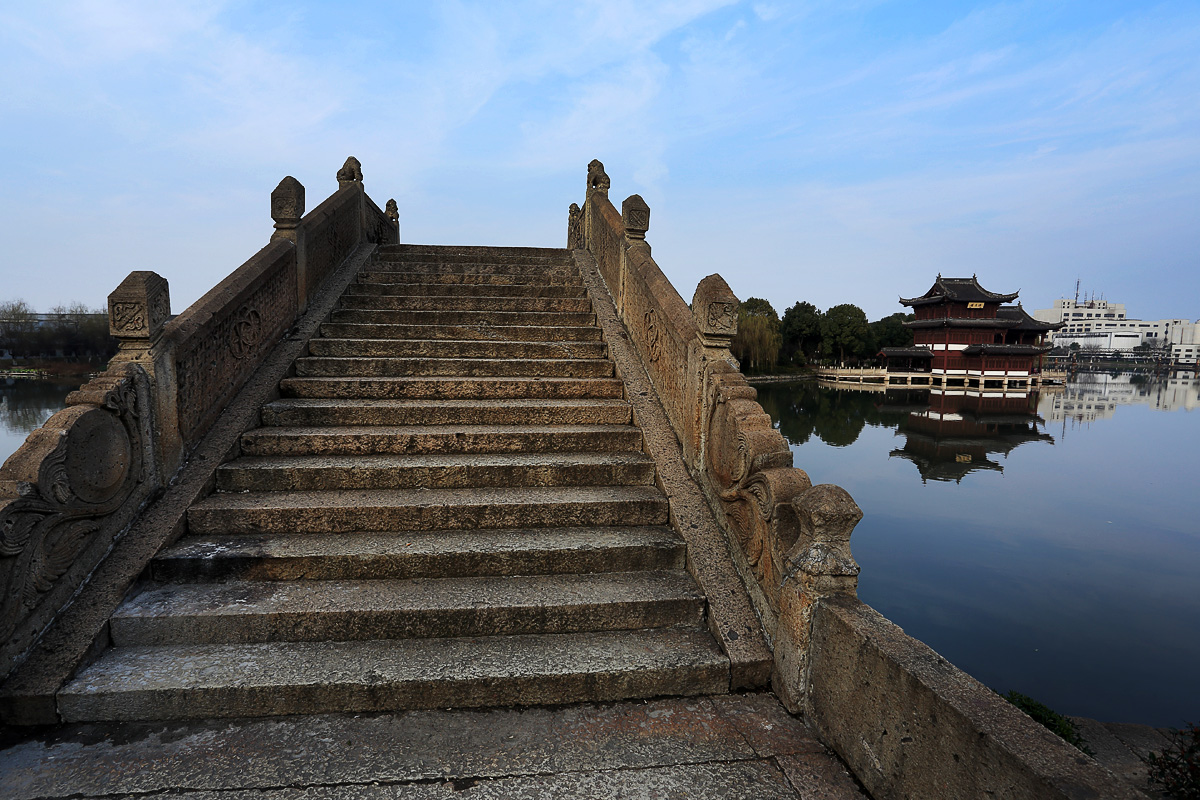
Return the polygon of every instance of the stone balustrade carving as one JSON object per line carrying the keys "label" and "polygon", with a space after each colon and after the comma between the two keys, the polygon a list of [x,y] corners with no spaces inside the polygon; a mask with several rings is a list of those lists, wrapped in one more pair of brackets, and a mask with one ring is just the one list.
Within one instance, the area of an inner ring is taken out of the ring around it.
{"label": "stone balustrade carving", "polygon": [[327,276],[363,242],[397,243],[397,224],[364,193],[358,160],[350,158],[339,173],[339,190],[306,215],[303,186],[289,175],[271,193],[271,211],[276,226],[269,243],[181,314],[170,319],[169,283],[153,271],[133,271],[109,297],[109,326],[120,348],[104,373],[67,397],[67,408],[50,417],[0,469],[0,680],[9,673],[92,573],[120,535],[169,481],[226,407],[295,322]]}
{"label": "stone balustrade carving", "polygon": [[574,245],[576,225],[612,295],[615,306],[647,370],[682,447],[685,461],[726,530],[733,555],[775,649],[776,690],[795,708],[800,704],[811,608],[827,595],[855,593],[857,569],[849,550],[849,534],[862,514],[844,489],[829,485],[814,487],[805,472],[794,467],[791,449],[756,400],[757,393],[746,381],[728,347],[737,329],[738,299],[719,275],[711,275],[698,284],[690,309],[659,268],[645,239],[651,210],[638,194],[625,199],[619,214],[608,198],[610,182],[601,161],[589,163],[584,209],[569,216],[568,243]]}

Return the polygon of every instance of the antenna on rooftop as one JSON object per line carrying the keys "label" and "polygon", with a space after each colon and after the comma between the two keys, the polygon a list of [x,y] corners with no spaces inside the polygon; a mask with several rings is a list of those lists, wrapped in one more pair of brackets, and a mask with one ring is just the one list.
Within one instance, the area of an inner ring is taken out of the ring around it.
{"label": "antenna on rooftop", "polygon": [[1075,290],[1075,296],[1074,301],[1076,306],[1078,305],[1079,301],[1080,282],[1082,281],[1077,277],[1076,285]]}

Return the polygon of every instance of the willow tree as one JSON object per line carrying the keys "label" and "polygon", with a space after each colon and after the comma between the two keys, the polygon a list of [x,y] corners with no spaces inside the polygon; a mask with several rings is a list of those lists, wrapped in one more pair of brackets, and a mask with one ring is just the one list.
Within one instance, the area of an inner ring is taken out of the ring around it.
{"label": "willow tree", "polygon": [[763,299],[752,297],[741,303],[738,310],[738,331],[731,344],[731,350],[736,358],[751,371],[759,371],[777,366],[782,339],[779,317],[769,302]]}

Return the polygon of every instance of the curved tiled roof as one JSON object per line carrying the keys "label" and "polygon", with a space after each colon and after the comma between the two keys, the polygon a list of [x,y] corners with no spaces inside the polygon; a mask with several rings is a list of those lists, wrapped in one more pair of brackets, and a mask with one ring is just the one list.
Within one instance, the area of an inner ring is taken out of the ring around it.
{"label": "curved tiled roof", "polygon": [[900,298],[900,304],[908,306],[923,305],[947,302],[974,302],[997,303],[1010,302],[1018,297],[1018,292],[1007,294],[999,294],[983,289],[975,276],[968,278],[943,278],[940,274],[931,289],[918,298]]}
{"label": "curved tiled roof", "polygon": [[1014,306],[1002,306],[997,309],[997,318],[1009,320],[1015,323],[1009,326],[1009,330],[1041,332],[1060,329],[1064,326],[1064,322],[1054,323],[1037,320],[1024,311],[1020,303]]}

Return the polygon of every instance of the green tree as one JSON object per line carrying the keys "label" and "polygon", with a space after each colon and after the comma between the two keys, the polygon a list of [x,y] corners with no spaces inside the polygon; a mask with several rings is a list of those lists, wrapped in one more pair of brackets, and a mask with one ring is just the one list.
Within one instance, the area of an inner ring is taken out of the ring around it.
{"label": "green tree", "polygon": [[780,323],[779,317],[769,302],[763,299],[752,297],[741,303],[738,310],[738,330],[731,344],[731,350],[734,356],[752,371],[757,371],[777,366],[781,344]]}
{"label": "green tree", "polygon": [[810,303],[801,301],[786,310],[781,321],[781,359],[794,364],[804,364],[819,352],[821,341],[821,326],[822,312]]}
{"label": "green tree", "polygon": [[22,299],[0,302],[0,350],[9,350],[14,357],[20,358],[33,355],[36,324],[34,309]]}
{"label": "green tree", "polygon": [[852,304],[840,304],[827,310],[822,318],[821,330],[823,345],[832,352],[836,352],[840,361],[845,363],[847,355],[857,358],[870,355],[873,348],[871,333],[866,316],[862,309]]}
{"label": "green tree", "polygon": [[905,327],[903,323],[915,319],[915,315],[898,312],[871,323],[870,328],[877,347],[908,347],[914,343],[914,335],[910,328]]}

